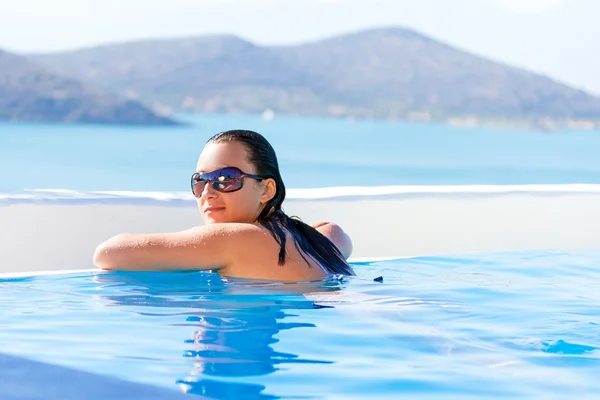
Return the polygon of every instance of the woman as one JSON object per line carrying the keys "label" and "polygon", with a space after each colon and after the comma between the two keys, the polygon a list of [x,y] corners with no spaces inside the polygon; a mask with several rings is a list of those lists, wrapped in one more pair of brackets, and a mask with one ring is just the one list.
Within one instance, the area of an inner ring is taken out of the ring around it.
{"label": "woman", "polygon": [[312,227],[285,214],[281,208],[286,192],[280,173],[275,151],[264,137],[254,131],[234,130],[217,134],[207,142],[198,160],[196,173],[192,175],[192,190],[206,224],[181,232],[157,234],[124,234],[118,235],[99,245],[94,254],[94,262],[99,268],[143,271],[162,270],[214,270],[225,276],[244,278],[285,281],[316,280],[332,274],[355,275],[346,261],[352,250],[351,240],[338,225],[320,222]]}

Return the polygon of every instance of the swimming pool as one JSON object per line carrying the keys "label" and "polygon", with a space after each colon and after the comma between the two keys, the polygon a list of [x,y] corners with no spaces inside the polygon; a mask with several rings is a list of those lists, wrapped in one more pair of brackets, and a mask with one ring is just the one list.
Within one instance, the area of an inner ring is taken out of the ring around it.
{"label": "swimming pool", "polygon": [[599,396],[600,338],[600,252],[524,251],[441,257],[424,257],[353,263],[358,277],[317,284],[278,285],[225,280],[210,272],[164,273],[83,272],[29,277],[0,278],[0,343],[5,353],[211,398],[254,399],[300,398],[397,398],[405,396],[423,398],[564,398]]}

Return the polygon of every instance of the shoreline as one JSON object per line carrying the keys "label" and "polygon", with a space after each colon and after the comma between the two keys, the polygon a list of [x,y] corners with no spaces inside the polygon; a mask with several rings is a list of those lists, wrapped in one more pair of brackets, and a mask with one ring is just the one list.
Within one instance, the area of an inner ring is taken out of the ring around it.
{"label": "shoreline", "polygon": [[[564,193],[559,196],[541,196],[533,194],[517,194],[481,197],[438,197],[341,201],[332,199],[285,201],[284,209],[288,215],[297,216],[309,224],[327,220],[338,224],[352,237],[354,248],[351,259],[358,260],[529,250],[584,250],[600,248],[600,193]],[[114,235],[124,232],[162,232],[184,230],[203,223],[196,206],[189,203],[180,206],[148,204],[86,204],[82,201],[78,203],[10,204],[0,205],[0,219],[4,222],[0,231],[0,273],[36,272],[93,269],[92,256],[95,246]]]}

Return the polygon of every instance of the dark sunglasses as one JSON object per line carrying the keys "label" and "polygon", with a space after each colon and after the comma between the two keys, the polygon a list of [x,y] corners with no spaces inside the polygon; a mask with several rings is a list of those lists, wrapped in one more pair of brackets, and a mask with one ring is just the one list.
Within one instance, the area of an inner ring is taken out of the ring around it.
{"label": "dark sunglasses", "polygon": [[220,192],[227,193],[233,192],[242,189],[243,185],[243,178],[252,178],[260,181],[266,178],[264,177],[245,173],[235,167],[228,167],[205,173],[201,173],[197,172],[192,175],[191,180],[191,184],[192,192],[196,198],[202,197],[201,196],[207,183],[211,185],[213,189]]}

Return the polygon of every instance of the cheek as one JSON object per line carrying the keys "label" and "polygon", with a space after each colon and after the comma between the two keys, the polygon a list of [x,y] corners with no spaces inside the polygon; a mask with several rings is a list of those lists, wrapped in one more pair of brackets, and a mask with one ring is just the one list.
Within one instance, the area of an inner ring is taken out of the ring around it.
{"label": "cheek", "polygon": [[250,191],[246,192],[241,191],[236,194],[235,198],[230,199],[229,205],[231,210],[239,214],[244,214],[253,209],[255,201],[253,196],[251,195]]}
{"label": "cheek", "polygon": [[231,196],[227,204],[228,208],[228,215],[235,220],[246,220],[250,216],[254,216],[260,204],[260,197],[255,190],[248,190],[246,191],[242,190],[233,194],[236,196]]}
{"label": "cheek", "polygon": [[259,182],[252,180],[251,184],[247,193],[247,197],[257,206],[258,206],[261,200],[262,195],[264,191],[264,187]]}

